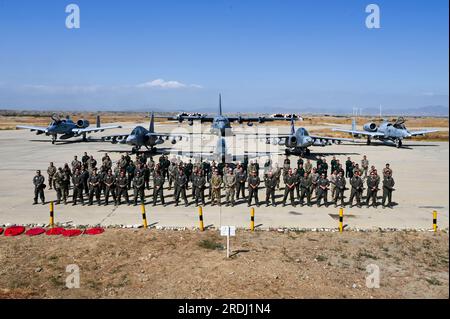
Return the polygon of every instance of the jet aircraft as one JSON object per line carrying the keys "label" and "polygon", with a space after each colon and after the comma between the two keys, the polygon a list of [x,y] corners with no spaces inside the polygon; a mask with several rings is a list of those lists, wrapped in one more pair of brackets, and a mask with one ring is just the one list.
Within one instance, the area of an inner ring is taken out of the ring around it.
{"label": "jet aircraft", "polygon": [[58,115],[54,114],[51,117],[52,120],[48,127],[31,126],[21,125],[17,125],[16,128],[21,129],[29,129],[31,132],[36,131],[36,135],[44,134],[48,136],[52,136],[52,144],[55,144],[58,134],[62,136],[58,137],[63,140],[68,139],[74,137],[83,136],[83,141],[87,141],[86,135],[95,132],[102,132],[107,129],[121,128],[121,126],[115,125],[101,126],[100,121],[100,116],[97,117],[96,127],[89,128],[89,121],[84,119],[80,119],[74,122],[68,117],[65,119],[61,119]]}
{"label": "jet aircraft", "polygon": [[375,122],[370,122],[363,125],[363,130],[356,130],[356,124],[354,118],[352,121],[352,130],[337,128],[333,129],[333,131],[337,131],[349,133],[353,135],[354,137],[365,136],[367,137],[367,145],[371,145],[371,138],[377,139],[381,141],[386,144],[395,144],[396,148],[401,148],[403,139],[412,137],[417,136],[422,136],[428,133],[436,132],[439,130],[428,130],[410,131],[406,128],[405,124],[405,120],[403,117],[399,117],[394,123],[390,122],[385,119],[383,121],[378,127]]}
{"label": "jet aircraft", "polygon": [[291,118],[291,125],[289,134],[273,134],[269,133],[265,134],[255,133],[256,136],[265,135],[264,139],[265,139],[266,144],[283,145],[286,147],[285,152],[287,156],[291,154],[304,156],[310,154],[309,146],[322,146],[331,145],[332,143],[339,144],[343,141],[353,141],[350,139],[331,137],[312,135],[308,132],[306,128],[302,127],[295,129],[294,118]]}
{"label": "jet aircraft", "polygon": [[136,153],[143,147],[147,148],[150,152],[157,153],[156,145],[163,144],[165,140],[169,140],[170,138],[172,144],[176,144],[177,142],[182,140],[183,138],[188,139],[191,134],[182,134],[160,133],[155,132],[154,123],[154,115],[152,112],[150,122],[148,130],[142,126],[136,126],[130,133],[126,134],[118,134],[101,137],[102,141],[109,141],[113,144],[127,144],[132,146],[132,153]]}
{"label": "jet aircraft", "polygon": [[210,133],[221,136],[227,136],[226,132],[231,130],[231,122],[236,122],[240,124],[245,122],[248,126],[252,126],[254,122],[263,123],[268,121],[283,120],[287,119],[284,117],[267,117],[263,116],[255,117],[231,116],[225,116],[222,112],[221,96],[219,93],[219,103],[218,112],[216,116],[203,115],[197,115],[191,116],[182,114],[171,117],[164,117],[170,120],[175,120],[181,123],[185,120],[187,120],[189,125],[192,126],[194,121],[207,122],[211,122],[211,126]]}

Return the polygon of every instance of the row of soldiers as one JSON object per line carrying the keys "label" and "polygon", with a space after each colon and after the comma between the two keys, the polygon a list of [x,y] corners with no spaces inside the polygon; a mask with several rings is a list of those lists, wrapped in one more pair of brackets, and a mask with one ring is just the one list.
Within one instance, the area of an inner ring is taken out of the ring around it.
{"label": "row of soldiers", "polygon": [[[247,199],[248,207],[254,202],[259,207],[260,169],[257,161],[252,161],[247,165],[239,163],[235,165],[203,161],[194,164],[190,161],[186,163],[173,159],[169,161],[167,156],[162,155],[157,163],[143,155],[137,155],[134,163],[128,154],[122,155],[113,171],[113,164],[107,153],[102,159],[102,165],[97,169],[97,160],[85,153],[80,162],[76,155],[69,168],[68,163],[57,169],[51,162],[47,171],[49,178],[50,189],[54,187],[57,194],[57,205],[62,200],[67,203],[71,182],[73,187],[73,206],[79,201],[84,204],[84,194],[88,196],[88,204],[92,206],[94,196],[99,206],[101,202],[101,195],[104,194],[104,205],[108,205],[111,196],[116,205],[120,205],[122,197],[130,205],[128,190],[133,189],[133,198],[135,206],[138,201],[145,202],[145,189],[150,190],[150,179],[153,179],[153,204],[157,205],[158,199],[165,206],[164,185],[168,180],[169,191],[174,187],[175,206],[182,200],[188,206],[187,191],[192,184],[192,197],[196,205],[205,205],[205,191],[209,189],[209,197],[212,205],[221,205],[221,191],[225,190],[225,204],[233,206],[239,198]],[[282,169],[268,161],[264,165],[263,180],[266,191],[266,205],[276,205],[275,196],[276,189],[280,190],[280,181],[282,176],[285,186],[282,203],[285,207],[288,196],[292,205],[296,207],[295,194],[300,205],[312,205],[311,199],[316,195],[316,205],[321,206],[322,200],[324,205],[328,206],[328,190],[335,205],[340,201],[344,206],[344,193],[347,189],[345,177],[349,175],[342,169],[342,165],[334,157],[331,162],[332,174],[328,177],[328,166],[324,158],[319,158],[314,168],[308,158],[305,163],[301,157],[297,162],[297,168],[291,170],[289,157],[285,159]],[[365,155],[360,169],[356,163],[353,167],[350,179],[351,191],[349,204],[352,205],[354,198],[359,207],[364,187],[364,179],[367,185],[366,205],[372,199],[372,205],[377,206],[376,200],[380,185],[380,179],[373,165],[367,178],[362,178],[368,163]],[[386,164],[383,174],[383,206],[391,206],[394,182],[389,164]],[[35,185],[35,204],[39,194],[43,202],[43,187],[37,185],[45,183],[39,172],[33,181]],[[248,197],[244,194],[248,189]]]}

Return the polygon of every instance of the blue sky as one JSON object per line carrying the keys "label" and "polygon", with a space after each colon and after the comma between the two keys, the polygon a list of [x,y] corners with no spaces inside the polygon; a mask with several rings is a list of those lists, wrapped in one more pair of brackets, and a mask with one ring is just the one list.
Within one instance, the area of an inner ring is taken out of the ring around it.
{"label": "blue sky", "polygon": [[[448,105],[448,22],[448,0],[425,1],[293,0],[274,1],[254,0],[206,0],[176,1],[172,0],[128,1],[79,0],[75,1],[50,0],[42,1],[0,0],[0,108],[85,109],[107,109],[130,110],[146,108],[160,110],[189,109],[216,110],[218,92],[222,92],[224,106],[227,111],[292,110],[329,108],[334,109],[369,108],[373,107],[410,108],[432,105]],[[379,4],[381,12],[381,29],[367,29],[365,6],[371,3]],[[70,2],[80,6],[81,29],[67,29],[65,8]]]}

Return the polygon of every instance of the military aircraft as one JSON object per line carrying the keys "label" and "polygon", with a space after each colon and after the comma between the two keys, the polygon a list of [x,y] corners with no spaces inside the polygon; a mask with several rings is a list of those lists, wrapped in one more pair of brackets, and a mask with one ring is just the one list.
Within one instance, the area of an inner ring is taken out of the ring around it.
{"label": "military aircraft", "polygon": [[160,133],[155,133],[154,122],[154,115],[152,112],[148,130],[142,126],[136,126],[130,133],[126,134],[118,134],[101,137],[102,141],[109,141],[113,144],[127,144],[132,146],[132,153],[136,153],[144,146],[148,150],[153,153],[157,153],[156,145],[163,144],[165,140],[171,139],[171,143],[175,144],[183,139],[183,138],[188,139],[191,134],[182,134]]}
{"label": "military aircraft", "polygon": [[89,128],[89,121],[84,119],[80,119],[74,122],[68,117],[65,119],[61,119],[58,115],[54,114],[51,117],[52,120],[48,127],[28,126],[21,125],[17,125],[16,128],[21,129],[29,129],[31,132],[36,131],[36,135],[44,134],[48,136],[52,135],[52,144],[55,144],[58,134],[61,134],[60,139],[64,140],[69,138],[81,136],[83,137],[83,141],[87,141],[86,135],[98,131],[102,132],[107,129],[121,128],[121,126],[116,125],[104,126],[102,127],[100,123],[100,116],[97,117],[96,127]]}
{"label": "military aircraft", "polygon": [[280,155],[279,153],[269,152],[245,152],[241,155],[234,155],[230,153],[228,148],[226,142],[225,138],[221,136],[218,139],[215,146],[212,146],[213,150],[208,152],[187,151],[181,150],[170,150],[169,153],[171,154],[193,158],[200,161],[205,160],[215,161],[218,163],[231,163],[237,161],[245,162],[251,159],[257,158],[263,156]]}
{"label": "military aircraft", "polygon": [[371,145],[371,138],[377,139],[381,141],[386,144],[394,144],[398,148],[402,147],[402,142],[404,138],[408,138],[416,136],[422,136],[428,133],[436,132],[439,130],[428,130],[410,131],[406,128],[405,124],[405,120],[403,117],[399,117],[394,123],[390,122],[385,119],[383,121],[378,127],[375,122],[370,122],[363,125],[363,130],[356,130],[356,126],[355,119],[352,120],[352,130],[336,128],[332,131],[337,131],[349,133],[354,137],[365,136],[367,137],[367,145]]}
{"label": "military aircraft", "polygon": [[286,146],[285,152],[286,156],[291,154],[304,156],[310,154],[310,146],[322,146],[330,145],[333,143],[340,144],[344,141],[352,142],[352,139],[339,138],[313,135],[309,134],[306,128],[302,127],[295,129],[294,118],[291,118],[290,134],[280,134],[262,133],[249,134],[259,137],[262,135],[265,135],[264,139],[265,139],[266,144],[281,145]]}
{"label": "military aircraft", "polygon": [[192,116],[180,114],[172,117],[164,117],[170,120],[175,120],[181,123],[185,120],[187,120],[189,125],[192,126],[194,121],[207,122],[211,122],[211,126],[210,133],[221,136],[230,135],[225,133],[231,131],[231,122],[236,122],[240,124],[246,122],[248,126],[252,126],[254,122],[263,123],[268,121],[283,120],[288,119],[284,117],[266,117],[262,116],[258,117],[253,117],[233,116],[235,117],[225,116],[222,113],[221,96],[219,93],[219,102],[218,113],[216,116],[200,115],[196,115]]}

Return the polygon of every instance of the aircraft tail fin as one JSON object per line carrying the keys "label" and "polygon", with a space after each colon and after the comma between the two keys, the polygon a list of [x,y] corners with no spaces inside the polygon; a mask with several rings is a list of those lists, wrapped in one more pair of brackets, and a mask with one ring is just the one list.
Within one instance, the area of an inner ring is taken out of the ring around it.
{"label": "aircraft tail fin", "polygon": [[149,126],[149,131],[150,133],[154,133],[154,112],[151,113],[151,114]]}
{"label": "aircraft tail fin", "polygon": [[96,127],[99,128],[101,126],[100,115],[97,115],[96,120]]}
{"label": "aircraft tail fin", "polygon": [[221,94],[219,94],[219,102],[218,115],[220,116],[222,115],[222,111],[221,98]]}
{"label": "aircraft tail fin", "polygon": [[291,125],[290,123],[291,131],[291,135],[294,135],[295,133],[294,118],[292,115],[291,120]]}

